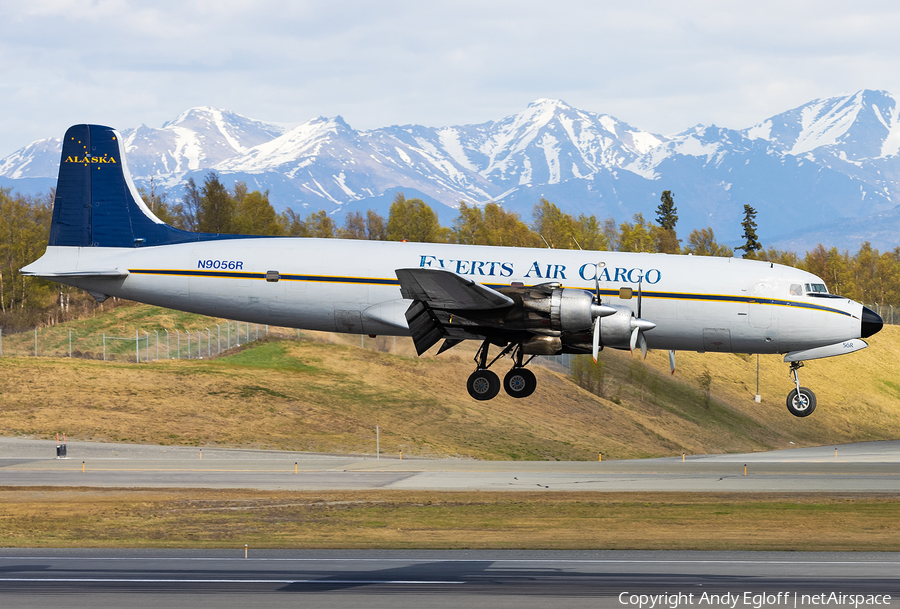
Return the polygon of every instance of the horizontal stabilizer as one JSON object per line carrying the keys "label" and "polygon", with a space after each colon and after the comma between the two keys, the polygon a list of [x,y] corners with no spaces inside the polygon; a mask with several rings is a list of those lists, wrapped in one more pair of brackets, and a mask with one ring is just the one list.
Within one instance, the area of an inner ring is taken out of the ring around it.
{"label": "horizontal stabilizer", "polygon": [[405,298],[423,302],[433,309],[454,310],[482,310],[508,307],[514,304],[512,299],[488,287],[449,271],[438,269],[416,268],[395,270],[401,285],[401,294]]}
{"label": "horizontal stabilizer", "polygon": [[22,268],[21,275],[32,276],[47,278],[77,278],[98,277],[121,278],[129,275],[129,271],[116,269],[106,269],[91,271],[78,271],[50,273],[29,272]]}

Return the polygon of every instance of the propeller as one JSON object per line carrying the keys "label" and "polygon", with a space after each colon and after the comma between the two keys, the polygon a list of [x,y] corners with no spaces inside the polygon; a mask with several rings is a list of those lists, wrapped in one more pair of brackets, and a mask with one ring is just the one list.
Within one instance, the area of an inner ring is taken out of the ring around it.
{"label": "propeller", "polygon": [[669,359],[671,374],[674,375],[675,371],[675,350],[669,350]]}
{"label": "propeller", "polygon": [[592,315],[594,315],[593,337],[592,344],[592,358],[596,364],[600,348],[601,332],[601,318],[616,313],[616,309],[607,305],[602,305],[599,282],[600,269],[605,267],[605,262],[599,262],[596,264],[595,277],[595,298],[596,304],[592,305]]}
{"label": "propeller", "polygon": [[646,340],[644,336],[644,332],[649,331],[656,327],[656,324],[641,317],[642,309],[642,279],[638,283],[637,312],[636,317],[631,320],[632,331],[630,341],[630,349],[632,353],[639,345],[643,356],[646,359],[648,349]]}

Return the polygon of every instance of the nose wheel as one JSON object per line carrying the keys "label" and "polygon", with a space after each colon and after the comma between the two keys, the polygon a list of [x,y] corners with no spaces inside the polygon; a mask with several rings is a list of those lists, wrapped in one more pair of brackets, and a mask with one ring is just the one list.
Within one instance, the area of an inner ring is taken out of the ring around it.
{"label": "nose wheel", "polygon": [[810,389],[800,386],[799,381],[798,372],[799,368],[803,366],[803,362],[792,362],[790,368],[790,375],[796,386],[788,395],[786,401],[787,408],[790,413],[797,417],[805,417],[811,415],[814,411],[816,407],[816,396]]}

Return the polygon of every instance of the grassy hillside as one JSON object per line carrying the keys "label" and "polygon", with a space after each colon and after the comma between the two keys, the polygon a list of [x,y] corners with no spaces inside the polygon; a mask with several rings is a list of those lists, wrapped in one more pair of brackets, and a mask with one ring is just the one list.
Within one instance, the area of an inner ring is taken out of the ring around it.
{"label": "grassy hillside", "polygon": [[[900,328],[889,327],[871,339],[871,348],[845,357],[809,363],[801,372],[802,385],[814,388],[820,400],[816,413],[805,420],[789,415],[783,401],[792,386],[786,366],[777,356],[760,357],[760,404],[755,403],[756,356],[679,353],[676,377],[669,376],[666,352],[652,352],[645,365],[627,353],[603,351],[605,380],[602,398],[579,388],[566,376],[537,367],[538,390],[530,399],[514,400],[504,395],[484,404],[470,399],[463,384],[473,365],[474,345],[461,345],[439,357],[414,357],[409,339],[364,339],[367,349],[360,349],[360,338],[307,332],[299,341],[294,330],[237,348],[212,359],[164,360],[141,364],[64,358],[0,357],[0,434],[50,437],[65,431],[70,438],[164,444],[238,446],[332,452],[374,453],[375,425],[380,426],[382,453],[493,459],[596,459],[599,451],[604,459],[756,450],[900,437]],[[135,327],[199,328],[220,321],[142,306],[124,307],[80,323],[124,336],[133,335]],[[712,400],[708,403],[698,382],[708,370]],[[510,363],[501,361],[494,365],[502,376]],[[60,338],[69,335],[66,325],[53,330]],[[4,337],[5,354],[16,337]]]}

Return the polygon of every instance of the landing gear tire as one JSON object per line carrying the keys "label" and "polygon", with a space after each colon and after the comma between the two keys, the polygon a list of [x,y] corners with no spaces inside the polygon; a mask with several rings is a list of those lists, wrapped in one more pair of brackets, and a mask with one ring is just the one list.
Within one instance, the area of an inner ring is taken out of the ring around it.
{"label": "landing gear tire", "polygon": [[480,401],[484,401],[492,399],[498,395],[501,385],[499,378],[494,372],[486,369],[479,369],[470,375],[467,381],[467,388],[471,397]]}
{"label": "landing gear tire", "polygon": [[503,386],[507,394],[515,398],[522,398],[530,396],[535,390],[537,382],[534,373],[523,367],[514,367],[505,375],[504,379]]}
{"label": "landing gear tire", "polygon": [[797,417],[805,417],[811,415],[814,411],[816,407],[816,398],[814,393],[806,387],[800,387],[799,394],[797,388],[790,392],[787,397],[786,403],[788,411],[793,415]]}

